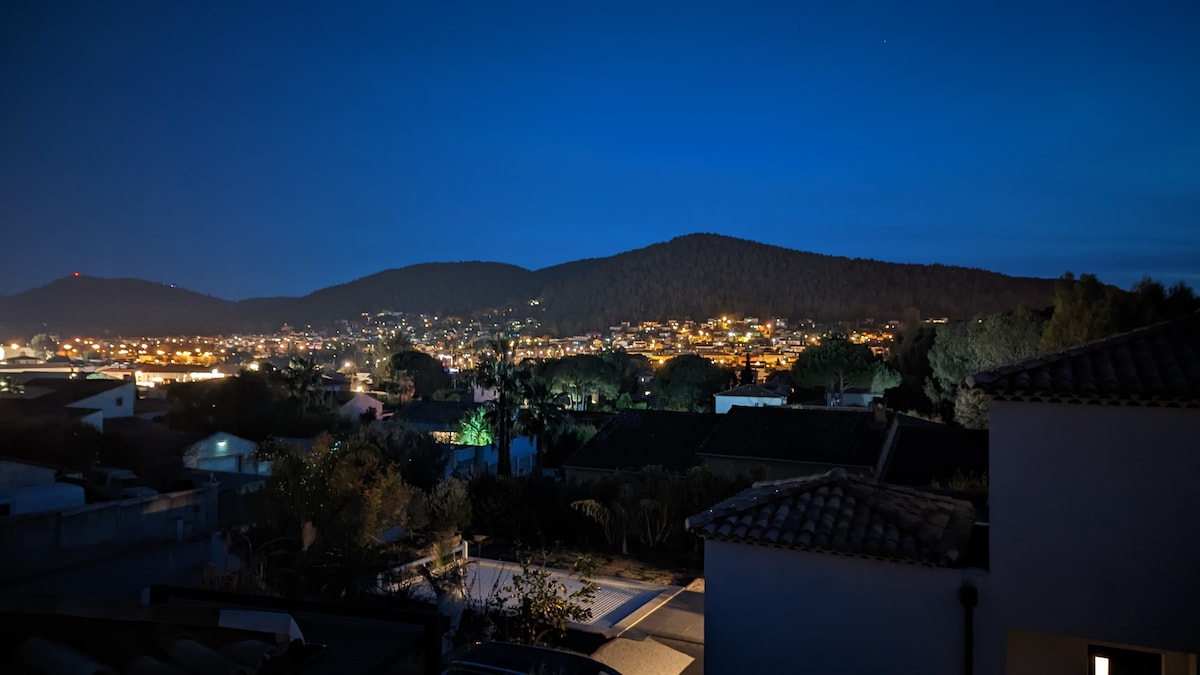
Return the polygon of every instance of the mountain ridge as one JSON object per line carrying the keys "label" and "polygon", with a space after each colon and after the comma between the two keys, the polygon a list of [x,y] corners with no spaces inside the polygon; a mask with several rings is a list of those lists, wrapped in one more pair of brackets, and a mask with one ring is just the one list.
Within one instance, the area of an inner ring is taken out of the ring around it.
{"label": "mountain ridge", "polygon": [[936,264],[897,263],[808,252],[721,235],[690,234],[611,256],[580,259],[533,270],[507,263],[481,261],[429,262],[388,269],[298,296],[257,297],[236,301],[156,282],[127,278],[67,277],[0,299],[0,337],[41,332],[109,334],[207,334],[275,331],[282,325],[323,325],[380,311],[465,315],[539,299],[537,316],[551,331],[568,332],[596,329],[624,320],[709,317],[724,313],[832,320],[897,317],[909,310],[932,316],[965,316],[1023,305],[1048,306],[1053,301],[1053,280],[1011,276],[974,268]]}

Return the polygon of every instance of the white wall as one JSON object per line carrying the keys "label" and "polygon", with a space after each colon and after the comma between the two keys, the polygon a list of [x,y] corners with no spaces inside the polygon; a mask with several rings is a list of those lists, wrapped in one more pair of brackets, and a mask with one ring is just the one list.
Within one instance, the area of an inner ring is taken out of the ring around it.
{"label": "white wall", "polygon": [[717,394],[715,397],[715,413],[720,414],[726,413],[734,406],[758,407],[771,406],[780,406],[783,402],[783,398],[773,397],[722,396]]}
{"label": "white wall", "polygon": [[131,382],[116,387],[73,403],[67,407],[78,408],[89,408],[101,410],[105,419],[132,417],[134,413],[134,403],[136,399],[136,386]]}
{"label": "white wall", "polygon": [[[967,577],[979,588],[980,607],[991,601],[984,571],[944,569],[842,556],[735,544],[712,540],[705,543],[705,672],[717,673],[908,673],[959,675],[963,672],[965,614],[959,598],[959,588]],[[976,673],[991,672],[977,667]]]}
{"label": "white wall", "polygon": [[1190,653],[1200,652],[1200,575],[1195,571],[1200,552],[1200,410],[995,402],[990,407],[990,466],[991,582],[999,604],[997,617],[1007,628]]}

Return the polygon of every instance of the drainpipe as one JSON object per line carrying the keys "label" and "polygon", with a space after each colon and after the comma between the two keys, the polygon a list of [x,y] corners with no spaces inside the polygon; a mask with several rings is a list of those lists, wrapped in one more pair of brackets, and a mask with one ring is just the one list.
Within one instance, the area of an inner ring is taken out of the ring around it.
{"label": "drainpipe", "polygon": [[978,598],[977,588],[969,583],[964,583],[960,588],[960,602],[964,608],[964,675],[973,675],[974,647],[974,608],[977,604]]}

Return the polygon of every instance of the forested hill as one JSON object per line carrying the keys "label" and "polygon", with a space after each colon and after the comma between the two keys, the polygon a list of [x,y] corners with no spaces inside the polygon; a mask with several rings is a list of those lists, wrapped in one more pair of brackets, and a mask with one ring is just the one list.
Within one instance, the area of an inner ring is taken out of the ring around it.
{"label": "forested hill", "polygon": [[730,314],[828,321],[871,317],[880,320],[913,315],[963,317],[1021,306],[1044,307],[1053,304],[1053,280],[1012,277],[976,269],[938,265],[900,264],[807,253],[719,235],[696,234],[609,257],[582,260],[534,271],[499,263],[468,262],[423,264],[389,270],[300,297],[262,298],[233,302],[151,282],[84,277],[63,279],[17,295],[0,298],[0,334],[16,336],[37,332],[111,334],[271,332],[284,323],[322,325],[341,319],[353,319],[365,312],[395,311],[466,315],[541,300],[535,311],[551,332],[570,333],[607,327],[621,321],[702,318]]}
{"label": "forested hill", "polygon": [[539,271],[556,281],[543,287],[544,319],[565,333],[625,320],[711,317],[734,312],[749,316],[803,318],[826,321],[871,317],[880,320],[903,317],[910,308],[925,316],[965,317],[1022,306],[1041,307],[1053,305],[1053,280],[1015,277],[976,269],[938,265],[901,264],[809,253],[718,235],[696,234],[607,258],[566,264]]}

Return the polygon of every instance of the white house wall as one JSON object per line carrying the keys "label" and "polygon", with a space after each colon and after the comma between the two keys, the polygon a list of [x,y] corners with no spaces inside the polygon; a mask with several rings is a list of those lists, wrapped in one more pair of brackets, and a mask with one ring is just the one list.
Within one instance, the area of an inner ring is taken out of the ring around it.
{"label": "white house wall", "polygon": [[991,580],[999,605],[999,618],[1008,628],[1191,653],[1200,653],[1200,575],[1196,571],[1200,553],[1197,501],[1200,466],[1200,410],[993,402],[990,409]]}
{"label": "white house wall", "polygon": [[137,397],[136,388],[132,382],[80,400],[68,406],[74,408],[97,409],[101,411],[104,419],[111,419],[132,417],[134,413],[134,404]]}
{"label": "white house wall", "polygon": [[[959,675],[964,672],[965,614],[958,591],[966,577],[977,587],[981,606],[991,601],[984,571],[935,568],[834,555],[734,544],[710,539],[705,546],[705,671],[716,673],[908,673]],[[978,674],[993,672],[985,668],[975,668]],[[985,624],[976,629],[991,630]]]}
{"label": "white house wall", "polygon": [[720,414],[727,413],[734,406],[757,407],[774,406],[782,406],[783,399],[776,397],[763,397],[729,396],[729,397],[717,395],[715,398],[715,413]]}

